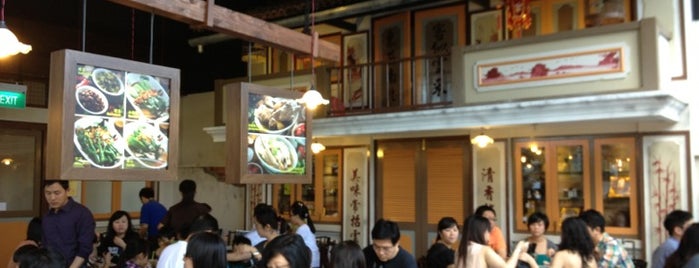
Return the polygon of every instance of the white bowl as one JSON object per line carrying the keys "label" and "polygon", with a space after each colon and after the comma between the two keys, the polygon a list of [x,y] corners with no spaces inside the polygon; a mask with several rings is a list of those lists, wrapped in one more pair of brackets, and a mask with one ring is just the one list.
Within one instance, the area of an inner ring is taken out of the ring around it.
{"label": "white bowl", "polygon": [[[277,174],[284,173],[290,173],[295,168],[298,163],[298,155],[293,145],[286,138],[270,135],[259,135],[255,141],[254,146],[255,154],[264,168],[271,173]],[[281,154],[277,157],[285,158],[288,163],[288,167],[282,167],[277,164],[272,163],[271,159],[272,155],[269,149],[277,148]]]}
{"label": "white bowl", "polygon": [[[107,111],[109,104],[107,99],[105,95],[99,90],[91,86],[84,85],[77,88],[75,94],[76,101],[81,108],[88,113],[97,115],[105,113]],[[100,110],[96,110],[90,109],[94,107],[87,107],[87,105],[80,100],[80,95],[84,92],[92,92],[97,97],[96,101],[102,102],[102,106]]]}
{"label": "white bowl", "polygon": [[[254,122],[255,124],[258,128],[261,133],[280,134],[284,133],[288,131],[293,127],[295,126],[299,116],[299,112],[298,111],[294,111],[293,115],[291,120],[284,128],[275,130],[268,129],[267,126],[262,123],[259,118],[258,114],[258,110],[263,108],[260,107],[266,105],[262,104],[261,105],[255,108],[254,115]],[[277,98],[273,98],[278,101],[281,99]],[[284,101],[288,101],[290,100],[286,100]]]}
{"label": "white bowl", "polygon": [[[101,90],[105,93],[109,95],[118,96],[122,94],[123,94],[124,88],[124,84],[122,80],[117,74],[110,70],[101,68],[95,68],[91,74],[91,78],[94,84]],[[112,91],[108,90],[98,81],[97,77],[101,75],[105,75],[106,74],[112,74],[116,80],[118,87],[117,91]]]}

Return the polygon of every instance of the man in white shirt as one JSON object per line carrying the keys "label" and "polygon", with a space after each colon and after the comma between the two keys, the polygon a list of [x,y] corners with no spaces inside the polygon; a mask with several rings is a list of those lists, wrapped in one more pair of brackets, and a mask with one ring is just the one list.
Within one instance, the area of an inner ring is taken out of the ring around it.
{"label": "man in white shirt", "polygon": [[219,228],[217,220],[209,214],[204,214],[197,217],[191,226],[186,240],[181,240],[165,248],[158,259],[157,268],[184,268],[184,257],[187,247],[187,240],[194,234],[201,232],[218,232]]}

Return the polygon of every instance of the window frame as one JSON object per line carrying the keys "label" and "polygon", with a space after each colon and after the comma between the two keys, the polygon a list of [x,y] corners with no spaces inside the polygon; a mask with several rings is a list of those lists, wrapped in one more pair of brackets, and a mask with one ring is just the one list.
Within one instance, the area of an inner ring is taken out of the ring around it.
{"label": "window frame", "polygon": [[34,165],[33,182],[33,190],[31,192],[34,196],[31,198],[33,203],[30,210],[0,211],[0,218],[23,217],[32,217],[40,214],[40,209],[43,199],[41,188],[41,179],[44,175],[43,171],[44,161],[46,133],[47,128],[46,124],[0,120],[0,133],[4,134],[7,133],[22,133],[31,134],[35,139]]}

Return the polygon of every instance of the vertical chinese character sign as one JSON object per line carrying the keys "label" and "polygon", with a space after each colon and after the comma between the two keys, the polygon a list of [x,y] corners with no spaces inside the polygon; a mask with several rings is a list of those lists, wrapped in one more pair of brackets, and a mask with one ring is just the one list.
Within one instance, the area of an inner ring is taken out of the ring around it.
{"label": "vertical chinese character sign", "polygon": [[368,181],[367,176],[368,160],[366,147],[351,148],[344,149],[343,185],[344,189],[343,200],[345,207],[343,211],[343,229],[342,240],[354,240],[361,245],[366,245],[368,242],[368,203]]}
{"label": "vertical chinese character sign", "polygon": [[[501,229],[506,230],[506,224],[508,216],[506,200],[507,192],[506,181],[505,142],[499,141],[480,149],[478,146],[474,146],[473,154],[474,166],[473,183],[474,181],[474,208],[483,205],[488,205],[493,206],[498,216],[498,225]],[[507,231],[502,234],[507,236]]]}

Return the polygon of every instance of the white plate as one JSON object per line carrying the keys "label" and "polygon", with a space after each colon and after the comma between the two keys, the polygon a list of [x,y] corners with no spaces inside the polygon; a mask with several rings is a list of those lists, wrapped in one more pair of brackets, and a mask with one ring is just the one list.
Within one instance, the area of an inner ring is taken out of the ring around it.
{"label": "white plate", "polygon": [[[91,74],[91,78],[94,84],[101,90],[105,93],[110,95],[117,96],[123,94],[124,88],[124,84],[121,78],[115,73],[113,71],[101,68],[95,68]],[[115,92],[110,91],[105,89],[103,84],[102,86],[102,84],[98,82],[97,76],[105,74],[109,74],[110,72],[114,77],[118,83],[118,90]]]}
{"label": "white plate", "polygon": [[[114,127],[113,121],[111,121],[96,117],[82,117],[75,122],[74,127],[74,143],[76,147],[81,154],[92,166],[100,168],[114,168],[120,166],[123,161],[124,144],[122,138]],[[100,126],[101,123],[107,131],[107,135],[103,136],[103,140],[108,142],[118,151],[117,160],[115,163],[96,163],[97,159],[92,159],[90,155],[87,152],[87,148],[83,148],[83,146],[79,141],[78,131],[81,129],[85,129],[89,127]]]}
{"label": "white plate", "polygon": [[[156,169],[167,167],[168,153],[168,137],[158,130],[159,129],[150,124],[139,121],[127,123],[124,127],[124,139],[125,147],[135,160],[146,167]],[[158,157],[156,157],[154,153],[147,153],[139,152],[129,145],[129,140],[139,128],[142,134],[148,137],[160,148]]]}
{"label": "white plate", "polygon": [[[298,163],[298,156],[294,147],[286,138],[273,136],[261,135],[255,140],[254,147],[255,153],[263,167],[271,173],[289,173],[295,168]],[[269,151],[274,148],[282,151],[287,153],[279,156],[287,160],[289,164],[286,168],[280,167],[267,162],[269,157],[272,157]]]}
{"label": "white plate", "polygon": [[[133,107],[139,112],[140,118],[145,119],[159,121],[164,121],[169,118],[170,98],[167,92],[162,87],[157,79],[149,75],[134,73],[128,73],[126,76],[126,97]],[[152,98],[159,98],[165,102],[165,107],[161,112],[147,110],[148,109],[140,104],[136,103],[136,99],[138,96],[138,91],[133,86],[134,83],[138,82],[143,79],[145,79],[150,88],[160,92],[160,94]]]}
{"label": "white plate", "polygon": [[[76,101],[80,107],[88,113],[97,115],[102,114],[107,111],[109,104],[107,99],[105,95],[99,90],[91,86],[85,86],[81,86],[76,89],[75,94]],[[97,101],[100,101],[103,105],[102,109],[97,111],[89,109],[85,106],[85,104],[80,101],[80,95],[84,92],[90,92],[94,93],[97,97]]]}

